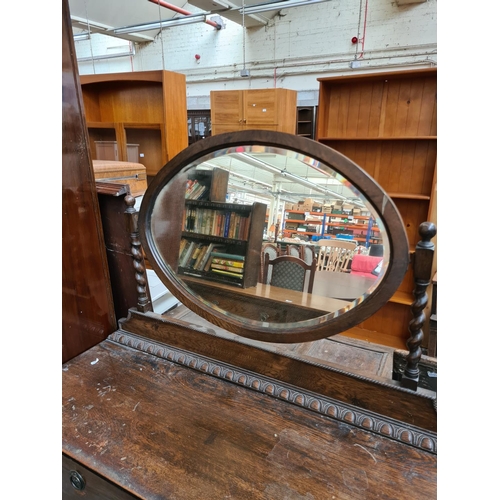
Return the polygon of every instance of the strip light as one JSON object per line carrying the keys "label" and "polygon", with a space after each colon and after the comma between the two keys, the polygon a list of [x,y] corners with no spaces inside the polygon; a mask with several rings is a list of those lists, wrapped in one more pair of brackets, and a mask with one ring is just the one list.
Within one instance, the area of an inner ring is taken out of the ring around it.
{"label": "strip light", "polygon": [[[337,199],[344,201],[348,201],[347,197],[339,194],[327,188],[310,181],[290,172],[278,168],[260,160],[252,157],[245,153],[241,153],[237,158],[244,161],[244,162],[275,174],[279,174],[287,178],[292,179],[303,186],[308,187],[316,191]],[[364,207],[364,203],[352,201],[351,203],[357,206]]]}
{"label": "strip light", "polygon": [[117,35],[122,34],[128,34],[159,29],[166,28],[173,26],[177,26],[184,25],[201,22],[206,22],[207,16],[206,14],[197,14],[192,16],[187,16],[156,22],[114,29],[114,33]]}
{"label": "strip light", "polygon": [[84,32],[82,33],[81,33],[73,35],[74,42],[75,41],[90,40],[90,33],[88,32]]}
{"label": "strip light", "polygon": [[266,3],[255,5],[250,6],[239,9],[239,13],[250,14],[254,14],[274,10],[280,10],[288,8],[314,4],[318,3],[322,3],[331,0],[302,0],[296,1],[284,0],[279,2]]}

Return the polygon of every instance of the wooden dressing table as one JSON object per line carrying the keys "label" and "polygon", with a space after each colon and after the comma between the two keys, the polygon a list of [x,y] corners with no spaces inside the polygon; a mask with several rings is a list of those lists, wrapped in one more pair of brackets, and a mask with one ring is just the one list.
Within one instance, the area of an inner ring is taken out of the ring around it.
{"label": "wooden dressing table", "polygon": [[[383,376],[366,377],[334,363],[328,364],[296,354],[263,349],[245,338],[217,336],[207,325],[194,325],[152,312],[137,222],[129,198],[123,216],[131,237],[130,268],[123,264],[119,272],[135,279],[137,302],[129,305],[126,317],[116,311],[113,300],[118,290],[112,286],[90,156],[81,153],[88,150],[68,4],[63,1],[63,134],[71,134],[71,140],[64,140],[63,158],[70,154],[72,161],[63,160],[63,192],[75,194],[63,197],[63,213],[70,223],[64,225],[63,238],[64,274],[63,309],[62,424],[62,498],[213,500],[228,498],[240,500],[310,500],[431,499],[436,497],[437,474],[436,393],[420,388],[414,390]],[[361,315],[385,296],[380,288],[358,307]],[[214,315],[212,322],[216,328],[230,325]],[[75,245],[75,235],[82,231],[86,245]],[[342,314],[339,329],[349,323],[352,316]],[[390,275],[384,284],[393,286]],[[399,273],[397,261],[392,272]],[[147,193],[142,203],[148,207]]]}

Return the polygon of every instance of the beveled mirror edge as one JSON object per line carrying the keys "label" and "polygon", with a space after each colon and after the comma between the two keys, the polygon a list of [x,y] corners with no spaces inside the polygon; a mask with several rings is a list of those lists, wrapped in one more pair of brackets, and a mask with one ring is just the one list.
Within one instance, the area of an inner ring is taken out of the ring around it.
{"label": "beveled mirror edge", "polygon": [[[393,201],[376,181],[360,167],[351,160],[337,151],[310,139],[278,132],[254,130],[215,135],[197,142],[182,151],[166,164],[154,178],[148,188],[142,201],[138,219],[139,233],[147,258],[160,279],[176,298],[197,314],[216,325],[234,333],[251,339],[263,341],[289,343],[312,341],[334,335],[353,327],[370,317],[390,299],[399,286],[407,270],[410,260],[408,238],[400,215]],[[385,273],[379,284],[371,294],[350,310],[336,317],[326,319],[314,325],[300,326],[291,326],[286,330],[270,327],[249,327],[247,322],[236,319],[209,307],[195,296],[188,293],[179,279],[162,260],[155,246],[151,232],[151,218],[154,201],[163,187],[180,171],[186,166],[201,157],[229,146],[234,147],[243,145],[262,145],[288,149],[316,159],[339,173],[361,192],[377,212],[386,229],[391,258]]]}

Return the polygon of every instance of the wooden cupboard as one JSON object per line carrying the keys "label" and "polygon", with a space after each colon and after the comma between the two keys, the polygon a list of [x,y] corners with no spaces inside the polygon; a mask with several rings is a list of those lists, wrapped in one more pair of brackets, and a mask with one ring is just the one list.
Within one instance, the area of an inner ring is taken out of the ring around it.
{"label": "wooden cupboard", "polygon": [[[349,157],[369,173],[389,194],[397,206],[406,227],[411,249],[415,247],[419,239],[418,229],[420,223],[427,220],[436,223],[436,168],[437,146],[437,68],[425,68],[404,71],[320,78],[319,103],[317,117],[317,141],[335,149]],[[391,345],[405,347],[411,315],[410,306],[414,299],[412,293],[414,283],[411,265],[402,284],[389,303],[373,316],[349,333],[356,337],[375,341],[382,339]]]}
{"label": "wooden cupboard", "polygon": [[[90,75],[84,75],[80,77],[86,119],[90,140],[90,150],[93,159],[98,159],[103,143],[116,143],[117,152],[115,159],[121,161],[137,161],[145,166],[149,177],[154,176],[167,162],[188,145],[186,86],[185,75],[169,71],[156,70],[152,71]],[[130,146],[138,144],[138,160],[136,150],[132,151]]]}
{"label": "wooden cupboard", "polygon": [[297,93],[293,90],[278,88],[258,89],[211,91],[210,96],[212,135],[228,132],[243,130],[260,129],[277,131],[295,134],[296,126]]}

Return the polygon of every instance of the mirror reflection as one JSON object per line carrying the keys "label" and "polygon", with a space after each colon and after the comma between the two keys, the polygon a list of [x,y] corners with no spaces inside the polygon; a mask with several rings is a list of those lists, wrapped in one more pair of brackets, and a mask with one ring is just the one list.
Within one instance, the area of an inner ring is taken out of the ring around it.
{"label": "mirror reflection", "polygon": [[377,212],[349,181],[317,160],[289,150],[259,145],[250,145],[218,150],[189,164],[162,188],[152,209],[151,230],[156,249],[169,271],[182,286],[204,303],[228,315],[258,324],[286,327],[288,323],[318,324],[344,313],[363,301],[381,283],[390,260],[389,247],[384,226]]}

